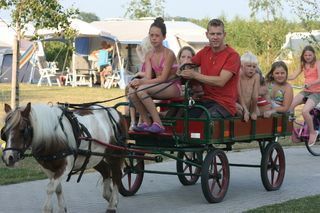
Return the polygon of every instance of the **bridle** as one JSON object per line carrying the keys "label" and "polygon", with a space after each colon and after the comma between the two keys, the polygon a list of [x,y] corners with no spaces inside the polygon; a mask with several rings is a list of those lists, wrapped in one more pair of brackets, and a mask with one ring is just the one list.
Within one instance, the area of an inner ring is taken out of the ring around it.
{"label": "bridle", "polygon": [[[10,150],[18,153],[18,157],[19,159],[23,159],[25,156],[25,152],[29,147],[31,145],[31,141],[33,136],[33,129],[30,122],[27,118],[22,118],[24,123],[25,122],[26,122],[26,126],[23,130],[19,130],[23,132],[22,134],[23,136],[23,148],[15,148],[11,147],[3,149],[3,153]],[[1,130],[1,139],[6,142],[7,142],[7,139],[6,132],[3,127]]]}

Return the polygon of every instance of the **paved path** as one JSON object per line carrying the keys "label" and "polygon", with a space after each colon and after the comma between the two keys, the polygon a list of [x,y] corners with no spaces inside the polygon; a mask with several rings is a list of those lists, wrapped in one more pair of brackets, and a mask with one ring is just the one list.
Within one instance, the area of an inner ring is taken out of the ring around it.
{"label": "paved path", "polygon": [[[284,182],[279,191],[267,192],[263,187],[260,176],[260,170],[257,168],[247,168],[231,167],[230,176],[230,183],[228,192],[223,202],[216,204],[208,204],[203,196],[200,183],[195,185],[186,187],[181,185],[176,176],[167,175],[145,174],[145,178],[141,187],[137,194],[132,197],[124,197],[120,196],[119,213],[136,212],[144,213],[150,212],[154,213],[167,212],[177,213],[198,212],[239,212],[265,205],[277,203],[310,195],[320,194],[320,157],[311,156],[304,147],[298,147],[294,148],[285,148],[286,162],[286,173]],[[37,181],[0,187],[0,213],[14,213],[18,212],[27,213],[32,213],[41,212],[41,208],[45,199],[45,188],[48,180]],[[84,175],[80,184],[75,183],[76,177],[73,177],[70,183],[63,183],[66,201],[68,206],[69,213],[104,213],[107,206],[101,195],[101,191],[100,186],[101,180],[96,173],[92,173]],[[259,164],[260,158],[260,153],[257,149],[247,151],[227,153],[230,163],[246,163]],[[175,162],[171,161],[158,164],[148,165],[148,169],[158,169],[171,168],[175,171]]]}

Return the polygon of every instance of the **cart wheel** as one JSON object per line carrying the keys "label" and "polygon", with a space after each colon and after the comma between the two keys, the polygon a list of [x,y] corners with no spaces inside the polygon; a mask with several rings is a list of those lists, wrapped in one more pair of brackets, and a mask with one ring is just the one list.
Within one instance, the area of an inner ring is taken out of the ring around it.
{"label": "cart wheel", "polygon": [[[179,160],[177,160],[176,168],[178,173],[183,173],[190,174],[192,175],[184,175],[178,174],[178,177],[182,185],[194,185],[198,180],[200,176],[201,172],[201,168],[199,167],[194,166],[185,162],[183,162]],[[177,157],[182,160],[190,161],[194,163],[196,163],[200,165],[202,164],[202,152],[178,152],[178,153]]]}
{"label": "cart wheel", "polygon": [[261,174],[262,182],[264,186],[267,191],[272,191],[277,190],[281,187],[285,174],[285,156],[282,148],[280,144],[275,142],[270,142],[265,149],[262,155],[261,164],[261,168],[260,170]]}
{"label": "cart wheel", "polygon": [[142,183],[144,175],[144,172],[142,172],[144,169],[144,160],[142,159],[126,158],[124,162],[124,167],[122,170],[122,178],[119,187],[119,191],[121,195],[126,196],[133,196],[139,189]]}
{"label": "cart wheel", "polygon": [[202,190],[204,195],[206,199],[209,203],[217,203],[222,201],[228,189],[230,176],[228,158],[222,150],[213,150],[209,152],[205,158],[202,168],[202,174],[201,178]]}
{"label": "cart wheel", "polygon": [[305,141],[305,144],[307,149],[312,155],[316,156],[320,156],[320,140],[319,135],[317,139],[317,140],[313,146],[309,146],[308,144],[308,140]]}

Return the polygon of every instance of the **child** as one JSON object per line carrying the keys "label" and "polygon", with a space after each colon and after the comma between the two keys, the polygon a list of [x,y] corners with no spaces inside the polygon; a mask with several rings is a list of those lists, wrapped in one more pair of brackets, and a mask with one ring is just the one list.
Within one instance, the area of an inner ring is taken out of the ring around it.
{"label": "child", "polygon": [[241,64],[240,77],[238,85],[239,101],[240,105],[241,106],[237,105],[238,110],[243,116],[244,121],[247,122],[250,117],[253,121],[257,119],[258,111],[257,103],[258,97],[258,90],[260,86],[260,76],[256,71],[258,63],[257,57],[250,52],[246,52],[245,54],[241,56]]}
{"label": "child", "polygon": [[[140,71],[135,74],[134,78],[142,78],[146,77],[145,72],[145,57],[147,53],[153,49],[152,45],[151,45],[149,37],[147,36],[142,40],[141,44],[136,47],[136,51],[141,63],[141,67]],[[136,117],[136,111],[132,103],[130,103],[129,106],[129,112],[131,120],[131,123],[129,129],[130,130],[132,131],[137,126]],[[141,117],[139,115],[139,118],[138,125],[142,123],[141,121]],[[129,88],[127,86],[126,91],[126,95],[128,95]]]}
{"label": "child", "polygon": [[[179,51],[177,57],[178,62],[180,67],[185,64],[188,63],[192,63],[191,58],[195,55],[195,51],[189,46],[183,46]],[[196,81],[192,81],[191,85],[192,91],[192,98],[195,99],[199,99],[203,94],[203,89],[200,83]],[[183,93],[182,95],[184,95]]]}
{"label": "child", "polygon": [[283,61],[277,61],[272,64],[271,69],[267,74],[266,77],[268,92],[269,98],[270,96],[271,109],[268,110],[263,113],[264,117],[269,117],[274,113],[278,112],[283,113],[288,112],[293,99],[293,89],[291,85],[287,82],[288,76],[288,69],[286,65]]}
{"label": "child", "polygon": [[304,99],[307,98],[307,100],[302,110],[302,114],[305,121],[308,127],[309,131],[309,138],[308,145],[310,146],[314,145],[317,139],[319,132],[315,130],[312,118],[310,112],[320,101],[320,62],[317,61],[315,51],[313,47],[308,45],[304,48],[300,57],[300,69],[296,70],[289,78],[289,80],[293,80],[297,78],[303,71],[305,79],[305,89],[294,97],[290,110],[293,112],[296,106],[304,103]]}
{"label": "child", "polygon": [[260,81],[260,86],[258,92],[258,98],[257,103],[259,114],[259,115],[263,115],[263,113],[271,108],[271,106],[268,95],[268,90],[266,82],[261,70],[260,69],[258,66],[257,71],[258,75],[259,73]]}

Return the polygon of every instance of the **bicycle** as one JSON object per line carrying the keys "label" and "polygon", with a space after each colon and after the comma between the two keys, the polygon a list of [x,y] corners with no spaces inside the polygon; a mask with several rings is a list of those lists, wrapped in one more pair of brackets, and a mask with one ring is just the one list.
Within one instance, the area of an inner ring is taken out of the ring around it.
{"label": "bicycle", "polygon": [[[309,146],[308,144],[309,136],[309,132],[308,127],[306,124],[306,122],[300,123],[296,121],[293,122],[297,125],[298,125],[298,128],[294,128],[292,134],[292,141],[295,142],[304,142],[307,149],[312,155],[316,156],[320,156],[320,135],[318,135],[316,142],[313,146]],[[320,131],[320,108],[318,108],[317,106],[309,113],[312,115],[313,119],[314,128],[318,131]]]}

